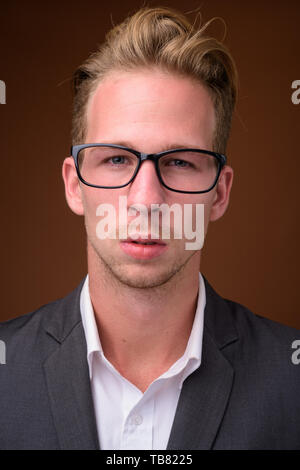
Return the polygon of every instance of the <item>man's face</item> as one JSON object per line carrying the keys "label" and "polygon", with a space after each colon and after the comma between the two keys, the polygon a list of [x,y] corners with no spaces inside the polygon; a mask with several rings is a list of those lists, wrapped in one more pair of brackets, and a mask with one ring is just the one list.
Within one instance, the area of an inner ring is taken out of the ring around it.
{"label": "man's face", "polygon": [[[214,108],[208,91],[199,83],[185,78],[155,70],[141,70],[133,72],[116,72],[106,77],[99,85],[90,99],[87,111],[87,128],[86,143],[103,143],[123,145],[147,153],[156,153],[164,150],[182,147],[212,150],[215,125],[215,117]],[[187,250],[184,235],[182,239],[164,239],[165,247],[153,256],[138,256],[139,252],[147,252],[147,248],[136,249],[137,256],[130,250],[124,249],[124,240],[110,239],[101,240],[97,237],[96,228],[99,218],[96,214],[97,207],[103,203],[113,204],[118,215],[119,196],[127,196],[127,209],[140,203],[148,208],[150,221],[151,204],[166,204],[170,206],[174,204],[204,204],[205,234],[210,219],[216,219],[222,214],[212,213],[218,200],[218,191],[215,187],[211,192],[200,194],[185,194],[171,191],[161,185],[156,173],[154,163],[149,160],[143,162],[135,179],[127,186],[117,189],[107,189],[93,188],[77,182],[77,194],[82,204],[88,240],[89,264],[105,269],[107,273],[122,283],[132,287],[146,288],[159,286],[164,284],[175,276],[179,276],[199,270],[200,258],[200,251]],[[65,177],[66,186],[73,177]],[[70,207],[79,214],[78,205],[75,210],[69,200]],[[74,171],[70,170],[69,174],[76,178]],[[127,223],[134,217],[130,216]],[[69,161],[69,166],[74,164]]]}

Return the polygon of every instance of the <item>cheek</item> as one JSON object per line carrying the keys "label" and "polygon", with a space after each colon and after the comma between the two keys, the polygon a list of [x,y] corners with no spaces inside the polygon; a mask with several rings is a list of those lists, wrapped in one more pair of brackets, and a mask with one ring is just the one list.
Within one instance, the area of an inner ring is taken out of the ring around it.
{"label": "cheek", "polygon": [[205,205],[204,212],[204,218],[205,228],[207,229],[208,224],[210,219],[210,216],[212,204],[211,202]]}
{"label": "cheek", "polygon": [[84,210],[85,224],[89,240],[90,239],[101,243],[101,246],[108,246],[112,241],[108,239],[111,238],[116,239],[118,232],[119,214],[118,199],[118,195],[112,194],[108,191],[95,188],[89,188],[83,192],[83,196],[82,198]]}
{"label": "cheek", "polygon": [[206,226],[208,225],[210,218],[211,211],[214,203],[217,196],[215,187],[213,190],[208,193],[205,194],[202,202],[205,204],[205,222]]}
{"label": "cheek", "polygon": [[81,188],[82,194],[82,200],[86,216],[96,218],[97,209],[100,205],[104,205],[106,204],[111,205],[117,207],[115,203],[114,198],[110,195],[104,192],[99,188],[94,188],[86,186],[83,188]]}
{"label": "cheek", "polygon": [[210,217],[211,209],[213,203],[214,197],[211,193],[206,194],[198,195],[197,200],[195,197],[182,199],[176,199],[176,201],[172,201],[172,204],[176,203],[182,207],[182,213],[183,232],[187,237],[187,234],[192,232],[197,233],[201,232],[205,236],[208,226]]}
{"label": "cheek", "polygon": [[203,205],[204,217],[203,216],[204,222],[204,234],[206,235],[210,219],[211,211],[213,205],[214,199],[214,194],[208,193],[205,195],[204,193],[201,199],[197,201],[197,204],[199,204]]}

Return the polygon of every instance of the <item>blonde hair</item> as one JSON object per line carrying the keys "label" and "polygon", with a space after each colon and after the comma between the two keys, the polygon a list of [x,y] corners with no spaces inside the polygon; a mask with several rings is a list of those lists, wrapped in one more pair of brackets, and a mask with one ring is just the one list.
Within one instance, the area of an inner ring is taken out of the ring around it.
{"label": "blonde hair", "polygon": [[114,27],[106,36],[105,42],[77,69],[74,75],[74,100],[72,130],[72,139],[73,145],[83,143],[86,135],[86,115],[88,100],[102,79],[111,72],[118,70],[131,71],[135,69],[155,66],[163,70],[169,71],[195,79],[202,83],[209,91],[214,105],[216,118],[216,126],[213,139],[213,150],[224,154],[230,131],[232,116],[237,94],[237,75],[235,65],[227,48],[218,40],[205,34],[210,21],[197,30],[183,14],[168,8],[142,8],[132,16],[127,18],[120,24]]}

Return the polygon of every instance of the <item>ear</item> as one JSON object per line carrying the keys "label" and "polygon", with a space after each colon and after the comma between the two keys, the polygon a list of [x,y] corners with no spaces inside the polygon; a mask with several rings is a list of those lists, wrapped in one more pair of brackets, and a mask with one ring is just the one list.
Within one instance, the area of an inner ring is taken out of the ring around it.
{"label": "ear", "polygon": [[84,210],[82,200],[82,194],[80,185],[80,181],[78,178],[73,158],[69,157],[64,160],[62,168],[62,174],[64,182],[65,188],[65,194],[67,202],[70,208],[75,214],[80,215],[84,215]]}
{"label": "ear", "polygon": [[214,221],[222,217],[226,210],[229,203],[229,198],[233,180],[233,170],[230,166],[226,165],[221,172],[216,188],[214,200],[211,208],[210,217],[210,221]]}

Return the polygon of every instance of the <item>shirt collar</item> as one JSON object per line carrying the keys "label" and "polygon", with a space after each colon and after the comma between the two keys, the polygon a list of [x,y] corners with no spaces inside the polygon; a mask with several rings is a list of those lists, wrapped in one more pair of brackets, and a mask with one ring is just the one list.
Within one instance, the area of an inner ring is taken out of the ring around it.
{"label": "shirt collar", "polygon": [[100,351],[98,352],[103,353],[96,322],[89,292],[89,276],[87,275],[84,283],[82,289],[80,297],[80,308],[82,320],[87,346],[87,359],[89,367],[89,371],[90,379],[92,378],[92,358],[93,352]]}
{"label": "shirt collar", "polygon": [[[180,387],[187,376],[191,374],[195,369],[199,367],[201,362],[204,313],[206,301],[205,283],[200,272],[199,274],[199,287],[197,305],[193,325],[186,349],[184,353],[165,373],[160,376],[160,379],[165,379],[181,373]],[[87,358],[89,369],[90,381],[92,378],[92,363],[94,352],[98,352],[103,356],[103,351],[100,340],[96,323],[93,309],[89,292],[89,277],[87,275],[83,285],[80,297],[80,308],[82,320],[87,346]]]}

